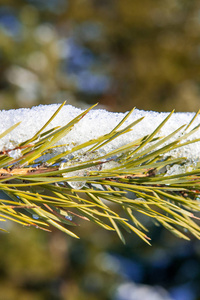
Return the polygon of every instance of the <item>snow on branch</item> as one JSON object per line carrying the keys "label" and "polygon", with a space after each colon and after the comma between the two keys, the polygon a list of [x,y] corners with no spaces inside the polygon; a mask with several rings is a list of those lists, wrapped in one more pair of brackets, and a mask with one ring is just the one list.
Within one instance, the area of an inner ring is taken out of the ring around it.
{"label": "snow on branch", "polygon": [[[21,122],[16,128],[0,140],[0,151],[8,149],[14,149],[19,144],[32,137],[46,123],[59,107],[59,104],[54,104],[52,105],[39,105],[30,109],[26,108],[4,111],[6,110],[0,111],[0,134],[15,124]],[[128,113],[115,113],[100,109],[93,109],[75,125],[73,129],[58,143],[62,144],[66,144],[70,147],[72,145],[78,145],[92,139],[98,138],[99,136],[107,134],[115,128],[125,116]],[[169,114],[165,112],[160,113],[152,111],[146,111],[135,109],[123,124],[121,129],[127,126],[138,119],[144,116],[144,119],[134,126],[133,130],[128,132],[113,140],[103,147],[106,152],[108,152],[127,144],[137,139],[152,133]],[[190,113],[173,113],[169,119],[159,132],[159,136],[166,136],[168,135],[183,125],[187,125],[182,129],[184,130],[194,117],[196,113]],[[45,130],[48,130],[54,127],[65,125],[82,112],[82,110],[69,105],[65,105],[51,122]],[[200,142],[196,142],[182,147],[170,153],[175,157],[187,157],[187,159],[195,161],[200,159]],[[192,140],[200,138],[200,131],[198,130],[189,136],[187,140]],[[200,122],[200,116],[198,115],[192,123],[188,130],[195,128]],[[182,132],[180,131],[174,138],[181,136]]]}
{"label": "snow on branch", "polygon": [[[189,239],[185,231],[200,239],[200,227],[193,221],[198,219],[193,212],[199,213],[200,187],[200,140],[199,136],[200,120],[199,113],[160,113],[135,109],[125,113],[114,113],[92,107],[84,111],[63,103],[63,105],[50,105],[34,107],[30,109],[19,109],[0,112],[0,190],[3,194],[0,207],[0,214],[4,220],[11,220],[27,226],[33,226],[49,231],[49,226],[53,226],[73,237],[79,237],[67,227],[77,225],[77,218],[92,222],[107,230],[116,231],[121,240],[125,242],[120,226],[129,232],[133,232],[149,244],[149,239],[146,235],[147,228],[134,216],[136,211],[155,220],[179,237]],[[128,218],[116,213],[117,206]],[[26,211],[22,214],[19,208]],[[11,198],[6,199],[5,194]]]}

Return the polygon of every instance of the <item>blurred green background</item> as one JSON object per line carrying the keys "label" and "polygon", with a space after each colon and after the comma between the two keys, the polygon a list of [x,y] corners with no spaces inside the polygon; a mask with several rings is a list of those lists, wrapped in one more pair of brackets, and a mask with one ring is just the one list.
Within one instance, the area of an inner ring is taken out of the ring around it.
{"label": "blurred green background", "polygon": [[[8,109],[32,106],[42,104],[61,103],[66,99],[68,104],[83,108],[97,102],[108,110],[124,112],[134,107],[147,110],[170,111],[174,108],[178,111],[198,111],[200,101],[200,2],[196,0],[135,0],[6,0],[0,2],[0,109]],[[145,219],[150,231],[153,247],[149,247],[133,235],[126,235],[127,245],[122,245],[115,234],[106,232],[85,222],[75,230],[81,236],[81,240],[75,240],[55,230],[51,234],[35,229],[29,229],[8,223],[7,227],[9,234],[0,233],[0,300],[41,300],[45,299],[68,300],[194,300],[200,299],[200,243],[195,239],[190,242],[179,240],[166,231]]]}

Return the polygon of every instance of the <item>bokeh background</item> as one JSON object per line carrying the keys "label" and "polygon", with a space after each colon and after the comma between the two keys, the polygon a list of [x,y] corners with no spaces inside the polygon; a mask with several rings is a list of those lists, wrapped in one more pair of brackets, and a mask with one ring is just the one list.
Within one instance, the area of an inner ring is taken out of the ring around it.
{"label": "bokeh background", "polygon": [[[44,104],[61,103],[66,99],[68,104],[83,108],[98,102],[100,106],[112,111],[127,111],[134,107],[147,110],[170,111],[174,108],[178,111],[198,111],[200,102],[200,2],[196,0],[67,0],[0,0],[0,109],[10,109]],[[137,237],[133,235],[126,235],[127,245],[122,245],[115,234],[106,232],[87,223],[83,223],[75,232],[81,236],[81,240],[75,240],[55,230],[50,234],[34,229],[27,229],[7,222],[8,234],[0,233],[0,300],[125,300],[200,300],[200,242],[194,239],[190,243],[180,240],[158,226],[145,219],[146,224],[149,228],[153,246],[149,247]]]}

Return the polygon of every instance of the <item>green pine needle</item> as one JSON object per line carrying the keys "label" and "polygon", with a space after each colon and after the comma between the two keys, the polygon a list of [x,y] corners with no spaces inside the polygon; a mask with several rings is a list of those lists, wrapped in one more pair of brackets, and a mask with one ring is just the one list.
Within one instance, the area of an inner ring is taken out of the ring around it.
{"label": "green pine needle", "polygon": [[[167,123],[173,112],[149,135],[141,138],[108,153],[100,155],[99,149],[121,135],[130,131],[142,118],[135,121],[123,129],[120,129],[132,111],[109,133],[79,145],[74,145],[72,149],[52,156],[44,161],[45,154],[52,154],[52,149],[56,149],[61,138],[67,135],[73,128],[93,107],[86,110],[63,127],[53,128],[45,132],[45,128],[63,107],[63,103],[44,126],[30,139],[18,145],[15,149],[21,149],[22,156],[16,159],[9,156],[9,151],[13,149],[0,152],[0,189],[4,194],[10,196],[10,201],[3,197],[0,201],[0,221],[10,220],[26,226],[34,226],[49,231],[54,227],[77,239],[78,237],[71,228],[78,225],[80,220],[93,222],[96,226],[100,226],[106,230],[115,231],[124,244],[125,243],[124,230],[135,233],[148,244],[150,239],[147,235],[148,230],[142,223],[141,214],[160,224],[180,238],[189,239],[193,235],[200,240],[200,228],[198,224],[200,208],[200,171],[199,164],[180,174],[167,176],[167,167],[176,165],[185,168],[186,158],[175,158],[165,155],[170,151],[200,140],[196,139],[189,142],[185,140],[197,130],[199,126],[188,132],[189,128],[197,116],[199,111],[187,126],[182,126],[167,136],[163,137],[158,136],[160,129]],[[20,124],[18,123],[10,128],[0,135],[0,139],[8,134]],[[179,132],[183,132],[181,136],[171,142],[167,142]],[[71,155],[71,159],[63,163],[63,159]]]}

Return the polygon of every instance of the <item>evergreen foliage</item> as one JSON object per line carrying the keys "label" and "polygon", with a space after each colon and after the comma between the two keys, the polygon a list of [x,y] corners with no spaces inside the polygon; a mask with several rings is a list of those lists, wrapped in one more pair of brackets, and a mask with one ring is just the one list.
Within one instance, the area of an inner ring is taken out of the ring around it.
{"label": "evergreen foliage", "polygon": [[[167,167],[177,164],[182,165],[186,164],[186,158],[174,158],[165,154],[170,151],[199,140],[186,141],[186,138],[199,129],[200,125],[188,131],[198,113],[187,126],[182,126],[167,136],[163,137],[159,136],[159,131],[168,120],[173,112],[149,135],[112,151],[108,153],[103,153],[98,150],[107,143],[125,133],[129,132],[142,119],[139,119],[121,130],[120,127],[132,112],[128,113],[124,118],[110,133],[93,140],[78,145],[74,145],[71,149],[64,152],[52,155],[52,150],[60,149],[59,141],[64,136],[89,112],[92,107],[83,112],[63,127],[45,131],[46,127],[62,108],[63,103],[46,124],[30,139],[20,144],[14,149],[8,149],[0,153],[0,190],[11,198],[10,200],[1,199],[0,210],[1,221],[10,220],[28,226],[34,226],[50,232],[52,225],[75,238],[79,238],[70,228],[77,225],[79,217],[86,221],[90,221],[108,230],[115,231],[124,243],[123,230],[133,232],[150,245],[148,234],[148,230],[139,219],[139,214],[145,215],[166,228],[179,237],[189,239],[191,234],[200,239],[200,228],[196,222],[199,218],[193,214],[200,212],[199,197],[199,164],[194,165],[187,171],[181,174],[166,175]],[[12,131],[19,124],[16,124],[1,134],[1,138]],[[21,157],[11,157],[11,151],[21,151]],[[167,142],[180,131],[182,135],[171,142]]]}

